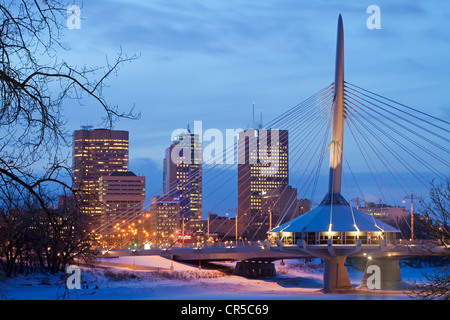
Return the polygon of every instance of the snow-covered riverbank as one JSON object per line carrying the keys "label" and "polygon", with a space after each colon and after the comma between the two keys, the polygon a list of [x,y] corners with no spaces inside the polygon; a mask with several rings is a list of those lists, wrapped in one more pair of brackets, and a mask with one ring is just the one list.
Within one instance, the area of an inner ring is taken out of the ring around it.
{"label": "snow-covered riverbank", "polygon": [[[232,275],[225,267],[233,267],[234,263],[222,263],[225,269],[215,270],[205,266],[201,267],[179,263],[157,256],[137,256],[103,260],[108,263],[107,268],[81,268],[81,289],[66,290],[64,275],[52,275],[34,274],[7,279],[1,277],[0,288],[0,299],[27,300],[54,300],[58,299],[101,300],[230,300],[256,299],[260,300],[325,299],[410,299],[402,290],[387,291],[362,289],[358,288],[364,272],[359,268],[349,266],[348,270],[351,282],[355,289],[351,292],[343,294],[324,294],[321,289],[323,267],[319,259],[306,263],[302,260],[285,260],[284,263],[276,262],[277,276],[259,279],[249,279]],[[401,274],[405,282],[423,280],[423,272],[433,272],[434,268],[427,264],[421,264],[419,267],[402,263]]]}

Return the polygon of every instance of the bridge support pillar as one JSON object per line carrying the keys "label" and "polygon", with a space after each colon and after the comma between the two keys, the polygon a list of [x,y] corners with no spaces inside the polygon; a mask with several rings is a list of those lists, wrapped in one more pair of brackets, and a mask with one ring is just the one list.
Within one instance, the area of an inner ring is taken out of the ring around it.
{"label": "bridge support pillar", "polygon": [[323,290],[326,292],[343,290],[347,290],[352,288],[348,274],[347,269],[345,265],[346,256],[332,256],[324,260],[324,267],[323,286]]}
{"label": "bridge support pillar", "polygon": [[402,281],[400,270],[399,260],[391,257],[386,257],[384,258],[376,258],[368,259],[361,284],[362,287],[367,287],[367,283],[370,276],[374,274],[375,270],[379,270],[377,268],[367,269],[371,266],[375,266],[379,268],[380,274],[380,289],[398,289]]}
{"label": "bridge support pillar", "polygon": [[237,275],[249,278],[257,278],[271,276],[275,276],[276,274],[275,266],[272,262],[264,261],[238,261],[234,270],[233,275]]}

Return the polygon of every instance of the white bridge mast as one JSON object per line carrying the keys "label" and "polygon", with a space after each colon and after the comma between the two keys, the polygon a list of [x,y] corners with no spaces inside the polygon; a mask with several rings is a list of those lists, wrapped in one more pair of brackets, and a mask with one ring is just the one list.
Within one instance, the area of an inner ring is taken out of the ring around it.
{"label": "white bridge mast", "polygon": [[340,197],[341,189],[342,167],[344,132],[345,115],[344,108],[344,44],[343,23],[341,15],[339,15],[337,36],[336,59],[335,71],[334,92],[332,130],[330,149],[330,160],[329,183],[328,193],[333,204],[338,204]]}

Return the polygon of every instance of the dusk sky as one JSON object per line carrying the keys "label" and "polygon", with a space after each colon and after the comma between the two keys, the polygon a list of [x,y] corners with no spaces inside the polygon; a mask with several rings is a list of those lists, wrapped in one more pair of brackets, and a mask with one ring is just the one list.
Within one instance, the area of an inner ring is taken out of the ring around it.
{"label": "dusk sky", "polygon": [[[141,113],[140,120],[121,120],[115,124],[115,129],[129,130],[130,134],[130,169],[147,177],[147,189],[150,194],[162,189],[162,160],[173,130],[193,125],[193,121],[203,121],[203,129],[245,129],[251,126],[253,102],[258,112],[263,109],[263,122],[269,121],[333,82],[337,21],[339,13],[343,16],[345,39],[345,73],[346,81],[448,121],[450,117],[450,2],[446,0],[438,1],[331,1],[271,0],[267,1],[233,0],[151,0],[147,1],[127,0],[97,0],[80,2],[82,22],[80,30],[64,30],[62,41],[71,49],[59,56],[71,65],[104,66],[107,57],[112,61],[120,51],[130,56],[137,54],[140,58],[122,66],[117,75],[107,80],[110,87],[103,92],[109,103],[119,105],[124,112],[135,104],[135,110]],[[68,131],[79,129],[80,125],[87,124],[97,127],[101,122],[102,110],[91,101],[85,100],[82,106],[68,100],[65,108]],[[374,4],[381,9],[381,29],[368,30],[366,23],[368,18],[367,7]]]}

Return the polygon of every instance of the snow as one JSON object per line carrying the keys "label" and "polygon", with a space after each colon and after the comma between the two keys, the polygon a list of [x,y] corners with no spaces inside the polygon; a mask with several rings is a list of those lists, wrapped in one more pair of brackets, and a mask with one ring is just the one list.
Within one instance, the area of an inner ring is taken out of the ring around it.
{"label": "snow", "polygon": [[[362,270],[351,266],[347,267],[352,285],[356,288],[354,292],[343,294],[326,294],[322,292],[323,266],[317,258],[307,263],[299,259],[293,259],[276,262],[277,276],[258,279],[249,279],[232,275],[230,271],[235,262],[214,263],[222,269],[206,266],[190,265],[177,262],[158,256],[130,256],[111,259],[102,259],[99,268],[81,267],[81,289],[67,290],[65,284],[65,274],[57,275],[32,274],[10,278],[0,277],[0,299],[25,300],[54,300],[59,299],[86,300],[226,300],[257,299],[261,300],[324,299],[410,299],[402,290],[385,291],[381,290],[357,289],[364,274]],[[424,271],[435,270],[427,265],[420,267],[407,265],[402,263],[401,273],[404,281],[420,280]],[[223,271],[226,267],[230,268],[227,272]]]}
{"label": "snow", "polygon": [[125,256],[117,258],[103,258],[97,260],[103,265],[108,265],[112,266],[122,264],[129,266],[136,267],[133,269],[138,269],[145,270],[147,266],[147,270],[170,270],[171,268],[176,271],[187,271],[196,270],[199,268],[197,267],[181,263],[156,255],[152,255],[150,256]]}

